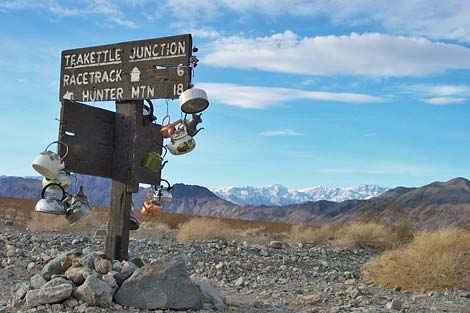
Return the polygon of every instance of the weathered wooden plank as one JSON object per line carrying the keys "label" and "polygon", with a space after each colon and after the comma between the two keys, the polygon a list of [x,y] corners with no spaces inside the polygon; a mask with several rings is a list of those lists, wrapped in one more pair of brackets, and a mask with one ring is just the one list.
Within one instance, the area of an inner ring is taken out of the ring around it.
{"label": "weathered wooden plank", "polygon": [[108,258],[112,260],[128,260],[129,231],[129,208],[131,207],[132,193],[127,192],[126,184],[119,181],[113,180],[112,182],[111,191],[110,212],[105,248],[105,253]]}
{"label": "weathered wooden plank", "polygon": [[192,38],[190,34],[184,35],[129,42],[63,51],[62,55],[60,93],[60,99],[72,99],[78,101],[116,101],[161,98],[177,98],[181,92],[189,88],[191,80],[191,69],[188,64],[192,53]]}
{"label": "weathered wooden plank", "polygon": [[[65,100],[62,104],[61,115],[61,120],[59,130],[59,140],[67,144],[69,148],[69,152],[65,159],[66,171],[111,178],[114,147],[114,127],[115,113],[110,111],[75,102]],[[60,148],[61,155],[66,152],[62,146]]]}
{"label": "weathered wooden plank", "polygon": [[[66,171],[89,175],[112,178],[113,156],[116,148],[114,140],[118,139],[114,133],[115,113],[110,111],[94,107],[77,102],[65,100],[63,103],[61,113],[61,120],[59,132],[59,140],[67,144],[69,148],[69,153],[65,159]],[[135,178],[138,182],[150,184],[160,184],[160,173],[155,173],[142,166],[141,162],[147,153],[156,151],[161,154],[162,150],[163,139],[160,133],[161,126],[148,123],[144,123],[142,113],[136,117],[135,136],[135,157],[134,162],[135,174]],[[62,146],[60,152],[62,156],[66,152]]]}
{"label": "weathered wooden plank", "polygon": [[129,212],[131,207],[132,193],[138,191],[138,183],[135,179],[134,167],[135,165],[134,151],[136,143],[136,137],[135,135],[138,131],[138,122],[142,121],[143,101],[116,102],[114,152],[113,159],[112,176],[111,199],[110,213],[106,243],[106,255],[111,259],[123,260],[128,259],[129,229]]}

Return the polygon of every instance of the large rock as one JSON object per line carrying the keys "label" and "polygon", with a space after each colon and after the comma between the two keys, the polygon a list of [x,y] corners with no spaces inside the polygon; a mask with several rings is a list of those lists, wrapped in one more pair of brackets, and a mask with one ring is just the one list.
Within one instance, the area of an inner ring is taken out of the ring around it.
{"label": "large rock", "polygon": [[31,289],[31,285],[28,283],[22,283],[19,288],[18,288],[16,292],[15,297],[18,300],[20,300],[24,298],[28,290],[29,291]]}
{"label": "large rock", "polygon": [[93,252],[90,253],[79,260],[79,263],[86,267],[91,268],[89,269],[94,269],[94,260],[98,258],[96,254]]}
{"label": "large rock", "polygon": [[192,280],[200,290],[202,295],[202,300],[204,304],[211,304],[214,309],[221,311],[225,309],[225,304],[221,297],[219,292],[211,281],[206,279],[198,279],[192,278]]}
{"label": "large rock", "polygon": [[91,275],[86,278],[84,283],[74,291],[74,295],[78,300],[82,300],[90,305],[106,307],[110,305],[112,301],[114,291],[112,287],[107,283],[101,280],[95,275]]}
{"label": "large rock", "polygon": [[35,307],[44,304],[48,304],[53,303],[60,302],[70,297],[73,289],[72,285],[68,284],[62,284],[54,287],[31,290],[26,293],[26,305],[29,307]]}
{"label": "large rock", "polygon": [[178,310],[187,309],[198,309],[202,308],[202,295],[200,290],[191,280],[188,273],[185,261],[180,258],[167,263],[159,262],[155,262],[145,265],[141,268],[136,269],[130,278],[126,280],[115,294],[115,302],[122,305],[142,309],[174,309]]}
{"label": "large rock", "polygon": [[61,254],[47,263],[42,270],[41,275],[42,275],[44,279],[49,280],[53,274],[63,274],[72,264],[72,260],[69,256],[65,254]]}
{"label": "large rock", "polygon": [[90,269],[86,267],[71,267],[65,272],[65,276],[70,280],[73,281],[76,285],[80,285],[84,282],[87,277],[93,273],[93,270]]}
{"label": "large rock", "polygon": [[35,274],[35,275],[31,277],[30,281],[32,289],[38,289],[47,283],[47,281],[39,274]]}
{"label": "large rock", "polygon": [[107,274],[108,272],[112,270],[112,263],[110,260],[99,258],[98,258],[94,260],[94,265],[96,272],[100,273],[101,274]]}
{"label": "large rock", "polygon": [[130,262],[126,262],[122,267],[119,273],[115,274],[114,277],[119,286],[121,286],[124,281],[129,278],[138,267],[133,263],[129,261]]}
{"label": "large rock", "polygon": [[43,289],[53,287],[64,284],[70,284],[73,288],[73,282],[65,278],[61,277],[57,277],[52,279],[41,287]]}

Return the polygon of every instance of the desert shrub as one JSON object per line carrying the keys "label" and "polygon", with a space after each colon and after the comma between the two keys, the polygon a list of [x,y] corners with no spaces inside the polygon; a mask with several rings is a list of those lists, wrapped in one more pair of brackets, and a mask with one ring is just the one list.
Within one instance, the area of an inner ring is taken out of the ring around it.
{"label": "desert shrub", "polygon": [[255,240],[257,236],[261,235],[262,229],[258,228],[236,228],[232,226],[224,220],[204,217],[196,217],[180,225],[176,238],[178,241],[195,240],[226,239],[224,240]]}
{"label": "desert shrub", "polygon": [[36,212],[34,210],[31,214],[31,218],[28,223],[28,228],[32,231],[63,231],[81,233],[85,233],[92,234],[98,228],[102,228],[103,225],[107,224],[102,222],[105,221],[106,214],[99,210],[94,210],[90,215],[81,221],[72,226],[67,221],[64,216],[60,215],[54,215]]}
{"label": "desert shrub", "polygon": [[338,227],[329,224],[320,226],[311,226],[298,224],[292,226],[290,230],[287,234],[288,242],[292,244],[305,243],[318,244],[326,242],[331,238],[333,238]]}
{"label": "desert shrub", "polygon": [[396,239],[396,243],[395,247],[396,247],[410,243],[414,238],[416,230],[413,227],[410,223],[404,223],[402,224],[396,225],[392,225],[391,228],[392,234],[395,239]]}
{"label": "desert shrub", "polygon": [[176,237],[177,241],[196,240],[223,239],[230,240],[234,238],[237,234],[234,229],[230,228],[228,224],[220,220],[216,220],[207,218],[194,218],[186,222],[179,226],[179,231]]}
{"label": "desert shrub", "polygon": [[424,232],[417,234],[414,240],[407,245],[392,251],[388,251],[381,255],[372,259],[364,265],[363,270],[365,279],[387,287],[392,287],[398,284],[404,289],[413,290],[470,289],[470,230],[445,229],[434,232]]}
{"label": "desert shrub", "polygon": [[398,233],[393,231],[392,227],[376,222],[356,222],[343,226],[337,233],[337,238],[334,243],[341,246],[345,246],[353,248],[366,248],[366,247],[383,250],[392,248],[398,246],[400,243]]}

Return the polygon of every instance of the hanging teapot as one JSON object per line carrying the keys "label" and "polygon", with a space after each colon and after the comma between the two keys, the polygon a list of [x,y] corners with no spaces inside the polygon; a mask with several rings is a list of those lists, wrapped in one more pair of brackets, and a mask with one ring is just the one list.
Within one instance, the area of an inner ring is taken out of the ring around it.
{"label": "hanging teapot", "polygon": [[196,144],[195,140],[188,134],[186,128],[183,123],[171,136],[171,141],[166,146],[170,152],[174,155],[180,155],[185,154],[191,151],[195,148]]}
{"label": "hanging teapot", "polygon": [[160,180],[164,182],[167,184],[167,187],[165,187],[162,185],[161,185],[156,189],[157,191],[157,195],[158,201],[165,202],[171,202],[173,199],[172,193],[171,192],[173,188],[167,180],[163,179]]}
{"label": "hanging teapot", "polygon": [[186,89],[179,97],[179,100],[182,112],[192,114],[201,112],[207,108],[209,104],[206,92],[202,89],[196,88]]}
{"label": "hanging teapot", "polygon": [[65,216],[67,220],[70,224],[72,226],[89,215],[93,211],[86,196],[83,191],[83,186],[80,186],[79,192],[72,197],[69,201],[69,207]]}
{"label": "hanging teapot", "polygon": [[[170,137],[172,133],[176,131],[176,126],[177,126],[182,123],[182,120],[180,119],[172,123],[170,123],[170,117],[171,116],[167,115],[163,118],[162,122],[162,126],[160,131],[162,138],[168,138]],[[166,124],[165,123],[166,118],[168,120]]]}
{"label": "hanging teapot", "polygon": [[166,156],[168,150],[165,146],[161,145],[164,151],[164,153],[162,157],[158,152],[148,152],[145,156],[141,163],[142,166],[154,172],[160,172],[168,161],[164,161],[164,157]]}
{"label": "hanging teapot", "polygon": [[[65,163],[64,165],[63,159],[67,156],[68,152],[68,147],[65,143],[58,141],[54,141],[46,147],[46,149],[38,156],[33,160],[32,166],[37,172],[46,177],[52,179],[56,179],[61,171],[65,168]],[[47,150],[53,143],[61,144],[66,147],[66,151],[64,155],[60,157],[57,153]]]}
{"label": "hanging teapot", "polygon": [[160,214],[162,210],[162,209],[161,205],[157,202],[158,195],[155,190],[153,186],[147,191],[141,212],[142,215],[147,216],[155,216]]}
{"label": "hanging teapot", "polygon": [[[41,213],[45,213],[59,215],[66,215],[67,204],[66,203],[66,195],[65,191],[61,185],[56,183],[52,183],[45,186],[42,190],[41,194],[41,198],[36,204],[34,210]],[[61,198],[53,197],[54,196],[45,197],[46,190],[51,187],[56,188],[61,191],[62,195]]]}
{"label": "hanging teapot", "polygon": [[[51,179],[47,177],[43,177],[42,182],[42,186],[43,188],[50,184],[58,184],[63,187],[63,188],[66,192],[69,188],[71,183],[70,175],[68,174],[64,171],[60,171],[56,179]],[[60,191],[60,188],[55,185],[51,185],[49,188],[50,190],[59,191]]]}
{"label": "hanging teapot", "polygon": [[193,137],[201,130],[205,128],[203,128],[197,129],[197,125],[202,122],[202,118],[201,117],[202,113],[200,114],[192,114],[192,118],[190,120],[186,119],[187,114],[186,113],[183,122],[186,128],[188,135],[191,135],[189,136]]}

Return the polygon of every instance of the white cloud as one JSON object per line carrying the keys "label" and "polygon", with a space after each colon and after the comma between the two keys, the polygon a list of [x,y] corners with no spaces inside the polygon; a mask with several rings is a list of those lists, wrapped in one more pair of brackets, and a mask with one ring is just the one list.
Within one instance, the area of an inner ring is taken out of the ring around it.
{"label": "white cloud", "polygon": [[129,28],[138,28],[137,24],[126,18],[121,7],[123,5],[118,1],[96,0],[74,1],[70,4],[64,4],[56,0],[45,0],[41,1],[29,0],[13,0],[0,3],[0,9],[7,10],[26,10],[30,9],[47,11],[54,15],[59,17],[82,16],[99,15],[105,23],[123,26]]}
{"label": "white cloud", "polygon": [[[166,0],[166,7],[176,17],[180,16],[184,19],[199,20],[210,20],[218,16],[231,15],[235,12],[241,15],[260,14],[275,17],[283,16],[326,17],[336,24],[350,26],[370,26],[376,24],[380,25],[389,33],[405,35],[424,36],[428,38],[456,40],[470,42],[470,20],[469,16],[470,6],[470,1],[460,0],[399,0],[395,1],[383,0],[367,0],[355,1],[333,0],[328,1],[320,0],[259,0],[255,1],[249,0],[213,0],[209,1],[189,0]],[[194,8],[186,10],[182,8]]]}
{"label": "white cloud", "polygon": [[278,136],[303,136],[304,134],[293,130],[291,129],[286,129],[284,130],[276,130],[260,132],[258,135],[263,136],[269,137]]}
{"label": "white cloud", "polygon": [[439,73],[454,69],[470,69],[470,49],[462,46],[453,44],[437,43],[421,38],[415,38],[399,37],[375,33],[355,34],[336,36],[299,37],[290,30],[265,37],[247,38],[239,36],[224,37],[214,41],[209,48],[204,50],[210,51],[203,59],[204,63],[215,66],[248,69],[255,69],[276,72],[315,75],[359,75],[379,77],[384,76],[421,76]]}
{"label": "white cloud", "polygon": [[434,98],[423,99],[422,101],[429,104],[437,105],[441,105],[456,104],[463,103],[467,101],[468,100],[464,98],[448,97],[432,97]]}
{"label": "white cloud", "polygon": [[375,103],[384,102],[383,98],[364,94],[352,93],[341,93],[327,92],[309,91],[297,89],[283,88],[276,88],[256,86],[244,86],[235,84],[223,83],[201,83],[196,86],[207,91],[210,101],[222,102],[226,104],[243,108],[254,109],[262,109],[274,106],[278,106],[287,101],[298,100],[302,99],[316,101],[327,101],[351,103]]}
{"label": "white cloud", "polygon": [[93,11],[100,11],[100,7],[112,7],[118,9],[112,13],[117,14],[114,18],[110,18],[110,22],[129,27],[136,27],[136,24],[125,17],[124,12],[138,8],[142,9],[142,15],[149,16],[154,15],[160,18],[169,18],[173,21],[190,22],[197,22],[200,26],[217,18],[243,21],[246,16],[258,14],[274,18],[287,16],[294,17],[312,17],[327,18],[335,24],[348,27],[353,26],[380,27],[386,32],[394,34],[420,36],[435,39],[446,39],[470,42],[470,19],[468,15],[470,8],[470,1],[462,0],[398,0],[394,1],[384,0],[367,0],[355,1],[333,0],[328,1],[320,0],[217,0],[206,1],[194,0],[86,0],[78,1],[38,0],[7,0],[0,2],[0,10],[5,10],[29,8],[36,9],[46,9],[53,13],[60,14],[86,15]]}
{"label": "white cloud", "polygon": [[423,102],[434,105],[439,105],[458,104],[470,101],[470,85],[427,85],[424,84],[420,85],[415,85],[404,88],[413,93],[417,93],[421,100]]}
{"label": "white cloud", "polygon": [[223,34],[220,32],[219,31],[208,28],[195,28],[189,31],[194,37],[196,37],[210,39],[215,39],[220,38]]}
{"label": "white cloud", "polygon": [[416,85],[409,88],[412,91],[416,91],[427,95],[436,96],[470,96],[470,85]]}

